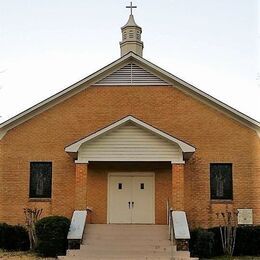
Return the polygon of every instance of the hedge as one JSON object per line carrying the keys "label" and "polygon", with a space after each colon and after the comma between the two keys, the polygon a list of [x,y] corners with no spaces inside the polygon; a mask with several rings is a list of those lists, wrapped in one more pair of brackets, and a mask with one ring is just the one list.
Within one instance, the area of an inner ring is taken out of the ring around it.
{"label": "hedge", "polygon": [[244,227],[239,227],[237,230],[236,242],[235,246],[234,255],[246,255],[253,256],[251,255],[259,256],[260,254],[260,226],[242,226]]}
{"label": "hedge", "polygon": [[[218,256],[223,255],[223,252],[219,227],[213,227],[215,228],[205,229],[199,228],[191,231],[190,248],[191,255],[202,258],[206,258]],[[260,226],[240,226],[237,228],[235,248],[234,251],[234,256],[260,256]]]}
{"label": "hedge", "polygon": [[28,233],[26,229],[24,227],[17,225],[9,225],[5,223],[0,223],[0,248],[5,250],[24,251],[29,250],[30,246]]}
{"label": "hedge", "polygon": [[38,240],[38,245],[36,249],[39,255],[47,257],[54,257],[58,255],[65,255],[67,247],[67,235],[70,225],[70,221],[68,218],[61,216],[49,216],[51,217],[46,217],[39,220],[36,224],[36,233]]}
{"label": "hedge", "polygon": [[200,229],[193,230],[191,233],[190,245],[190,249],[191,255],[196,256],[198,256],[204,258],[208,258],[213,256],[214,250],[214,233],[205,229],[198,228]]}

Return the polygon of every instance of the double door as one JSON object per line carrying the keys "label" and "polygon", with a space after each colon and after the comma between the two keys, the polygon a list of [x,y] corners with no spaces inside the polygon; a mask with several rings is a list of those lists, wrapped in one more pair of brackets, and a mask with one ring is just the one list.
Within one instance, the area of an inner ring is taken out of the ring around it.
{"label": "double door", "polygon": [[143,223],[150,224],[154,223],[154,176],[115,176],[111,175],[109,178],[109,223]]}

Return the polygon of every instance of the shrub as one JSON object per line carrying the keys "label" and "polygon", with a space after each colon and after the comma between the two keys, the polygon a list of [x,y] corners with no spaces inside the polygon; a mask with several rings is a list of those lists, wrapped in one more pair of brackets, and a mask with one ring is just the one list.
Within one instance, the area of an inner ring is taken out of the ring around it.
{"label": "shrub", "polygon": [[36,223],[36,233],[38,240],[38,244],[36,250],[39,254],[39,255],[49,257],[54,257],[58,255],[63,255],[66,253],[67,245],[67,235],[69,228],[70,224],[70,220],[65,217],[59,216],[52,216],[43,218]]}
{"label": "shrub", "polygon": [[234,255],[249,255],[253,256],[260,255],[260,226],[240,226],[242,227],[238,227],[237,231],[236,242],[235,246]]}
{"label": "shrub", "polygon": [[213,256],[218,256],[223,255],[223,251],[221,238],[220,229],[219,227],[214,227],[207,230],[213,233],[214,233],[214,241]]}
{"label": "shrub", "polygon": [[30,245],[29,244],[29,239],[27,230],[23,227],[18,225],[13,226],[5,223],[1,223],[0,226],[0,248],[7,250],[15,250],[24,251],[29,250]]}
{"label": "shrub", "polygon": [[[191,231],[190,247],[191,255],[201,257],[207,257],[218,256],[223,255],[223,251],[221,239],[220,231],[219,227],[215,227],[208,229],[196,229]],[[236,240],[234,254],[236,256],[243,255],[252,256],[256,256],[260,255],[260,226],[238,226],[237,231]],[[213,241],[212,236],[207,233],[213,234]]]}
{"label": "shrub", "polygon": [[200,257],[204,257],[208,258],[213,256],[214,254],[214,233],[206,230],[204,229],[196,229],[191,232],[191,233],[190,247],[191,255]]}

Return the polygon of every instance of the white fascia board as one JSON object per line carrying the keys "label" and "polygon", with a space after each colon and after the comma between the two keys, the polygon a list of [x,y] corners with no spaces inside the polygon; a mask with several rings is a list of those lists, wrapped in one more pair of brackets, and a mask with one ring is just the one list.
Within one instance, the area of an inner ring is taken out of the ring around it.
{"label": "white fascia board", "polygon": [[134,122],[138,125],[139,125],[149,130],[154,133],[158,134],[160,136],[173,142],[178,144],[183,152],[195,152],[195,148],[192,146],[170,135],[150,125],[145,123],[146,122],[141,121],[136,118],[131,116],[130,120]]}
{"label": "white fascia board", "polygon": [[[117,66],[125,63],[128,59],[132,58],[136,61],[138,61],[149,69],[154,70],[155,74],[160,74],[165,81],[169,82],[172,80],[182,85],[187,88],[187,93],[189,90],[193,93],[207,101],[209,101],[214,105],[216,105],[223,109],[225,112],[229,112],[235,119],[243,123],[252,128],[259,134],[260,130],[260,122],[257,121],[249,117],[233,108],[213,97],[209,95],[190,84],[184,81],[154,64],[140,56],[132,52],[130,52],[113,62],[85,78],[63,90],[28,109],[11,118],[0,124],[0,130],[8,131],[21,123],[25,122],[34,116],[46,110],[52,106],[57,104],[74,95],[98,81],[100,77],[108,71],[112,69],[112,72],[118,69]],[[86,83],[89,83],[84,87],[80,88],[81,84],[82,85]]]}
{"label": "white fascia board", "polygon": [[119,126],[127,121],[128,121],[128,117],[126,117],[106,127],[101,129],[94,133],[72,144],[66,147],[65,150],[67,152],[77,152],[80,147],[83,143],[87,142],[105,133],[112,129],[117,128],[115,127]]}
{"label": "white fascia board", "polygon": [[4,137],[7,132],[7,130],[0,130],[0,140]]}
{"label": "white fascia board", "polygon": [[188,152],[190,153],[195,152],[195,147],[192,146],[168,134],[136,118],[132,116],[128,116],[92,134],[66,147],[64,151],[69,152],[77,153],[79,149],[82,144],[87,142],[119,126],[127,122],[132,122],[137,125],[142,127],[149,131],[162,137],[167,140],[176,144],[178,144],[182,151],[183,153]]}
{"label": "white fascia board", "polygon": [[[103,159],[97,159],[93,160],[93,161],[98,162],[127,162],[125,161],[134,162],[156,162],[170,162],[172,164],[185,164],[185,161],[181,160],[177,161],[173,161],[169,159],[158,159],[154,160],[148,159],[134,159],[128,160],[120,158],[112,159],[105,158]],[[74,162],[77,164],[88,164],[92,160],[75,160]]]}
{"label": "white fascia board", "polygon": [[[85,78],[79,81],[65,89],[42,101],[26,110],[0,124],[0,129],[9,125],[13,123],[26,115],[31,113],[53,101],[65,95],[74,90],[83,84],[89,82],[103,73],[123,62],[133,55],[131,54],[133,53],[129,53],[124,56],[111,63]],[[83,89],[80,89],[77,93],[81,91]],[[69,94],[67,98],[71,97],[70,96]],[[89,85],[85,87],[85,88],[89,87]],[[8,130],[10,129],[9,127]]]}
{"label": "white fascia board", "polygon": [[215,104],[216,104],[234,114],[259,128],[260,128],[260,122],[259,122],[248,116],[242,113],[226,104],[206,93],[200,90],[194,86],[177,77],[154,64],[147,60],[135,54],[132,55],[140,62],[152,68],[163,75],[168,77],[186,87],[190,90],[191,90],[195,93],[201,96]]}

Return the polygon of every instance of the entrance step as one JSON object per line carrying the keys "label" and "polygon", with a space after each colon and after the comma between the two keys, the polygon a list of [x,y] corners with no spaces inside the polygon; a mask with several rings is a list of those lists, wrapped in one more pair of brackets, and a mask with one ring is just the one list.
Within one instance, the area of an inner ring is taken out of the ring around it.
{"label": "entrance step", "polygon": [[82,244],[80,250],[67,250],[67,256],[57,258],[59,259],[70,260],[80,260],[91,259],[95,260],[100,259],[104,260],[107,259],[131,259],[135,260],[142,259],[159,259],[178,260],[191,259],[189,252],[177,252],[176,247],[168,238],[168,225],[135,225],[131,224],[127,225],[119,224],[87,224],[85,230]]}

